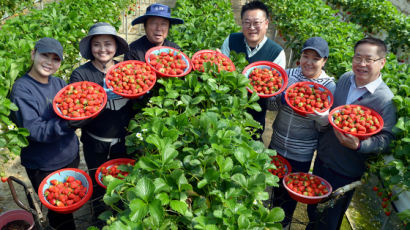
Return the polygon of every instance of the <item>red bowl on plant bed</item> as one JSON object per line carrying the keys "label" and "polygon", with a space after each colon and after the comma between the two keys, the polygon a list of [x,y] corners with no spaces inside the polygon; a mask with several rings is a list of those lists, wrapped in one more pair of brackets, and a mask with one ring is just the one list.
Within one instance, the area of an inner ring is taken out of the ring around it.
{"label": "red bowl on plant bed", "polygon": [[319,84],[312,82],[304,81],[306,82],[299,82],[295,83],[288,87],[285,94],[285,99],[288,105],[297,113],[303,116],[314,113],[313,110],[315,110],[318,112],[323,112],[331,108],[333,104],[333,96],[329,89]]}
{"label": "red bowl on plant bed", "polygon": [[328,197],[332,191],[332,186],[324,179],[318,176],[312,174],[300,172],[291,173],[286,175],[283,179],[282,183],[285,188],[288,192],[291,198],[299,202],[307,204],[315,204],[319,202],[324,198]]}
{"label": "red bowl on plant bed", "polygon": [[346,134],[347,133],[357,137],[361,140],[363,140],[371,136],[376,134],[381,131],[384,125],[383,118],[375,111],[367,107],[360,105],[353,105],[342,105],[335,108],[330,112],[328,118],[331,125],[339,131]]}
{"label": "red bowl on plant bed", "polygon": [[148,65],[144,62],[139,61],[135,60],[130,60],[126,61],[120,62],[109,68],[106,75],[105,80],[106,86],[110,89],[115,93],[123,97],[128,98],[137,98],[145,94],[154,87],[157,78],[156,73],[153,68]]}
{"label": "red bowl on plant bed", "polygon": [[270,163],[275,165],[277,169],[269,169],[269,173],[270,172],[274,175],[278,176],[279,178],[280,179],[284,177],[286,175],[292,172],[292,168],[289,162],[283,157],[279,155],[275,155],[277,156],[271,156],[272,162]]}
{"label": "red bowl on plant bed", "polygon": [[49,209],[59,213],[63,213],[65,214],[74,212],[83,206],[91,197],[93,190],[92,182],[90,176],[82,170],[74,168],[65,168],[56,171],[44,178],[39,187],[38,193],[41,203]]}
{"label": "red bowl on plant bed", "polygon": [[148,50],[145,55],[145,59],[147,64],[151,66],[158,75],[166,77],[182,77],[188,74],[192,70],[192,66],[191,61],[188,56],[181,51],[171,47],[163,46],[157,46]]}
{"label": "red bowl on plant bed", "polygon": [[219,73],[221,69],[230,72],[236,71],[235,70],[235,66],[231,59],[225,55],[219,52],[212,50],[201,50],[199,51],[198,51],[193,55],[191,59],[193,70],[197,70],[201,72],[205,72],[204,71],[203,63],[210,62],[216,64],[218,67]]}
{"label": "red bowl on plant bed", "polygon": [[268,61],[258,61],[253,63],[252,63],[245,67],[242,73],[244,75],[250,80],[250,84],[253,86],[253,90],[247,88],[250,93],[256,92],[260,98],[266,98],[271,97],[282,93],[286,89],[288,82],[288,77],[286,72],[283,68],[276,64]]}
{"label": "red bowl on plant bed", "polygon": [[98,168],[95,174],[95,178],[97,182],[101,187],[106,188],[106,185],[103,184],[103,177],[107,175],[112,175],[112,176],[120,179],[128,175],[128,172],[122,171],[118,168],[118,166],[125,165],[132,165],[136,164],[134,159],[124,158],[118,158],[116,159],[110,160],[106,162],[99,167]]}
{"label": "red bowl on plant bed", "polygon": [[82,120],[95,117],[102,111],[105,106],[107,102],[107,95],[103,88],[96,83],[87,81],[82,81],[69,84],[60,90],[56,95],[53,100],[53,109],[58,116],[64,119],[69,120]]}

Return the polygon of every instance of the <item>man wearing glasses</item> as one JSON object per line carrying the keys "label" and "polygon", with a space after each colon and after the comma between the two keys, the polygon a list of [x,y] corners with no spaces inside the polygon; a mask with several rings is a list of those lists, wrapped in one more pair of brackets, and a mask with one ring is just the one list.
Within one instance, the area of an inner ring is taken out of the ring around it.
{"label": "man wearing glasses", "polygon": [[[378,133],[364,140],[360,140],[356,137],[349,134],[344,134],[329,126],[319,137],[319,141],[313,174],[320,176],[327,180],[332,186],[334,191],[338,188],[351,183],[360,179],[366,169],[365,162],[370,156],[374,156],[388,149],[390,141],[394,138],[392,129],[396,122],[396,109],[393,103],[392,99],[394,95],[382,79],[381,71],[386,62],[385,58],[387,50],[385,43],[381,40],[375,38],[368,37],[357,42],[354,48],[354,55],[352,61],[352,67],[353,71],[343,74],[337,82],[333,107],[348,104],[355,104],[365,106],[374,110],[382,116],[384,123],[382,130]],[[348,191],[336,204],[333,208],[330,208],[322,215],[317,214],[315,205],[308,205],[308,214],[310,219],[310,223],[306,229],[339,229],[345,212],[349,205],[354,191]]]}
{"label": "man wearing glasses", "polygon": [[[222,53],[229,57],[231,49],[237,53],[244,53],[249,63],[252,63],[258,61],[270,61],[275,63],[285,69],[286,65],[286,59],[284,49],[266,36],[269,22],[269,12],[267,6],[261,2],[257,1],[253,1],[243,6],[241,10],[242,32],[230,34],[225,40],[221,48]],[[261,124],[264,129],[267,106],[266,99],[261,99],[258,101],[262,109],[261,113],[253,110],[248,112],[254,116],[252,117]]]}

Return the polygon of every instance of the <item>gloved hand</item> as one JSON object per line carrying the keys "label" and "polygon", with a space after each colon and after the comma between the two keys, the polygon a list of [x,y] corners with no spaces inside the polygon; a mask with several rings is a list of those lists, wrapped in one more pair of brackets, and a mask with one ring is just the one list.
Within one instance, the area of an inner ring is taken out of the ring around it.
{"label": "gloved hand", "polygon": [[306,116],[311,119],[315,121],[322,126],[325,126],[329,124],[328,116],[329,114],[329,109],[323,112],[317,112],[315,109],[313,114],[307,114]]}
{"label": "gloved hand", "polygon": [[103,81],[103,87],[105,91],[107,94],[107,99],[110,100],[122,98],[123,97],[113,92],[111,89],[107,87],[105,79]]}

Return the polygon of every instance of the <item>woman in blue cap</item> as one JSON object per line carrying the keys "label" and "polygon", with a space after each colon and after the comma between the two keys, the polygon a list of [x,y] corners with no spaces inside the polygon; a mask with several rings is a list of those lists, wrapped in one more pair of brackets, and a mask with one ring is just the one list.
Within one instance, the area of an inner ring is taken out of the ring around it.
{"label": "woman in blue cap", "polygon": [[[284,101],[284,94],[274,98],[270,99],[268,103],[268,109],[279,111],[272,126],[273,132],[270,144],[270,148],[275,149],[277,153],[289,161],[294,172],[307,172],[309,171],[313,155],[317,147],[318,138],[321,127],[327,125],[327,117],[328,111],[323,114],[316,114],[305,117],[294,112]],[[301,56],[299,60],[300,64],[298,67],[286,70],[288,77],[288,87],[296,82],[309,81],[322,85],[330,90],[333,94],[336,86],[333,77],[329,77],[323,69],[329,56],[329,51],[328,44],[322,37],[312,37],[307,40],[302,47]],[[288,227],[295,209],[297,202],[291,199],[284,187],[280,185],[280,188],[274,188],[273,206],[281,206],[285,212],[285,218],[281,225]]]}
{"label": "woman in blue cap", "polygon": [[179,49],[181,48],[178,45],[166,39],[171,25],[178,24],[182,24],[185,22],[181,19],[177,18],[171,18],[171,10],[168,6],[160,4],[153,4],[148,6],[145,14],[139,17],[132,21],[132,25],[144,23],[144,28],[146,35],[131,43],[129,52],[124,55],[124,60],[137,60],[145,62],[145,53],[151,48],[155,46],[167,46]]}
{"label": "woman in blue cap", "polygon": [[[11,111],[11,119],[20,127],[26,128],[30,133],[28,139],[29,145],[21,150],[21,163],[24,167],[36,193],[43,179],[53,172],[63,168],[77,168],[79,164],[79,146],[78,139],[69,123],[57,116],[53,110],[52,102],[54,97],[60,89],[66,86],[66,82],[60,78],[52,76],[59,68],[63,59],[63,48],[57,40],[45,37],[36,42],[34,49],[31,54],[32,65],[28,72],[15,81],[10,97],[10,100],[20,109],[17,111]],[[72,230],[76,228],[72,214],[60,214],[48,209],[47,215],[50,226],[54,229],[63,229]]]}
{"label": "woman in blue cap", "polygon": [[[103,111],[96,117],[85,121],[77,125],[82,127],[81,141],[83,144],[84,157],[94,185],[94,191],[92,196],[94,213],[94,217],[97,217],[99,213],[106,208],[101,200],[105,190],[95,182],[94,176],[96,169],[107,160],[126,156],[125,137],[127,133],[126,128],[132,116],[132,102],[128,99],[117,95],[112,92],[106,90],[108,95],[107,105]],[[80,52],[83,58],[90,60],[73,71],[70,78],[70,83],[81,81],[91,81],[103,86],[106,73],[109,68],[117,63],[113,58],[127,52],[129,49],[127,42],[118,35],[114,27],[107,23],[100,22],[93,25],[90,29],[87,36],[82,39],[79,44]]]}

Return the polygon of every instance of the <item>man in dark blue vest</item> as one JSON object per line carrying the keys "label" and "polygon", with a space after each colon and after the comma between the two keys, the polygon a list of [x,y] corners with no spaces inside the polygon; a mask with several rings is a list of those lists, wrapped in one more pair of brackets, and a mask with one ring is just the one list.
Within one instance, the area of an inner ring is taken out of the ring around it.
{"label": "man in dark blue vest", "polygon": [[[227,56],[229,56],[232,49],[237,53],[245,53],[249,64],[257,61],[270,61],[280,65],[284,70],[286,65],[286,59],[284,49],[266,36],[269,22],[269,12],[267,6],[261,2],[257,1],[253,1],[244,5],[241,10],[242,32],[230,34],[224,42],[221,48],[221,52]],[[253,118],[261,124],[263,128],[261,135],[264,129],[267,106],[267,100],[262,98],[258,101],[262,109],[261,113],[253,110],[249,111]]]}

